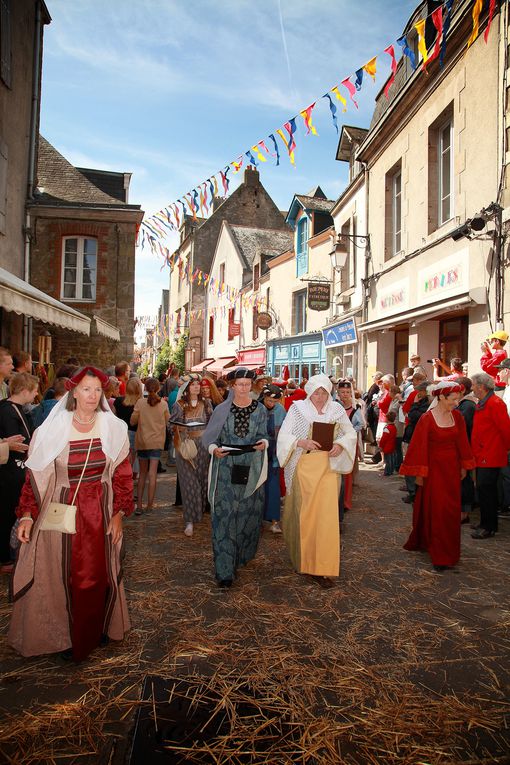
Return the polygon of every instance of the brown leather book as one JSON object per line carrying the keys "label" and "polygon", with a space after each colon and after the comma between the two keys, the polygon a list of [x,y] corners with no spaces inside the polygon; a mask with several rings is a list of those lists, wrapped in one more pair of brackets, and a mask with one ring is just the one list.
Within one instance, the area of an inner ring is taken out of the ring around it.
{"label": "brown leather book", "polygon": [[334,423],[313,422],[312,427],[312,432],[311,439],[321,444],[321,450],[329,452],[333,447],[334,429]]}

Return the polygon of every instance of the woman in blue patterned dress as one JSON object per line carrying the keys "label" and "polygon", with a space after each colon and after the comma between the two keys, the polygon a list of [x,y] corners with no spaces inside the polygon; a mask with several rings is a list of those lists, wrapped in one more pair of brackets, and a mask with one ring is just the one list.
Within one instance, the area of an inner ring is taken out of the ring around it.
{"label": "woman in blue patterned dress", "polygon": [[220,587],[230,587],[235,577],[237,568],[249,562],[256,554],[264,510],[264,485],[267,475],[267,416],[263,405],[251,399],[250,393],[255,373],[240,367],[226,377],[233,384],[228,399],[214,410],[202,440],[212,457],[209,479],[209,500],[211,507],[212,537],[216,577]]}

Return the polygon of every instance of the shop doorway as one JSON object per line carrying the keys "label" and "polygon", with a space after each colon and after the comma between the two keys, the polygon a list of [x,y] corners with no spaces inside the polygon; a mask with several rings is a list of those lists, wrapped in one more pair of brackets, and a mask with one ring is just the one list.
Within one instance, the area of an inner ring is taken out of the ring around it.
{"label": "shop doorway", "polygon": [[397,385],[401,382],[399,375],[403,368],[409,366],[409,333],[408,329],[395,330],[394,361],[394,372]]}
{"label": "shop doorway", "polygon": [[444,364],[449,365],[450,359],[458,356],[465,363],[468,357],[468,316],[461,316],[440,321],[439,334],[439,352],[438,356]]}

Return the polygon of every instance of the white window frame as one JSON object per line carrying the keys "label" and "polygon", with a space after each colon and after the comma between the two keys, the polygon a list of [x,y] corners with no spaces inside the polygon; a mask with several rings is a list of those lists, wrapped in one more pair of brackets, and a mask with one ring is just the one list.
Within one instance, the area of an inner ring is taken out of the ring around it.
{"label": "white window frame", "polygon": [[[395,256],[402,250],[402,173],[400,168],[392,177],[392,255]],[[397,222],[398,218],[397,211],[397,206],[400,219],[400,228],[397,230]],[[400,179],[400,191],[397,193],[397,179]],[[400,237],[400,243],[397,242],[397,237]]]}
{"label": "white window frame", "polygon": [[[454,217],[454,197],[453,188],[454,184],[453,165],[453,158],[454,154],[453,145],[453,121],[450,116],[438,129],[438,225],[442,225]],[[443,134],[448,127],[449,129],[450,141],[449,148],[450,158],[449,156],[450,174],[450,186],[448,195],[443,195],[443,155],[444,151],[443,146]],[[449,195],[449,216],[443,218],[443,200]]]}
{"label": "white window frame", "polygon": [[[98,241],[97,237],[70,235],[62,238],[61,277],[61,301],[68,303],[76,302],[83,303],[95,303],[97,294],[98,256]],[[96,257],[95,282],[93,285],[93,298],[83,298],[83,291],[84,250],[84,244],[85,240],[92,240],[96,242]],[[76,297],[70,298],[64,296],[64,287],[66,244],[67,240],[77,240],[76,280]]]}

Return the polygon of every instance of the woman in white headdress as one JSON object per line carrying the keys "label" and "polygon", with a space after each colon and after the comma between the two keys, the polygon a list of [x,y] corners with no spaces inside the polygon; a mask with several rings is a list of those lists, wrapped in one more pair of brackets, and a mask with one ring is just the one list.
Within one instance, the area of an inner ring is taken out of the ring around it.
{"label": "woman in white headdress", "polygon": [[[331,395],[332,383],[325,374],[311,376],[305,386],[306,400],[295,402],[289,411],[280,429],[277,445],[277,454],[280,465],[284,467],[287,492],[283,522],[284,536],[293,566],[297,572],[314,576],[321,586],[332,587],[331,577],[339,576],[340,556],[340,538],[338,512],[338,502],[341,474],[347,474],[352,470],[358,437],[342,405],[333,401]],[[313,423],[332,424],[332,448],[328,451],[322,451],[320,442],[312,439]]]}
{"label": "woman in white headdress", "polygon": [[[133,485],[126,423],[113,415],[104,396],[108,378],[103,372],[91,366],[81,369],[68,383],[69,392],[58,402],[42,425],[35,431],[26,463],[27,475],[17,512],[19,520],[18,537],[21,545],[12,580],[13,608],[8,641],[23,656],[60,652],[63,657],[79,661],[110,638],[120,641],[130,626],[122,578],[121,556],[122,534],[122,518],[133,511]],[[66,511],[67,525],[56,523],[63,505],[74,506],[75,512]],[[75,534],[70,523],[71,515],[75,515]]]}

